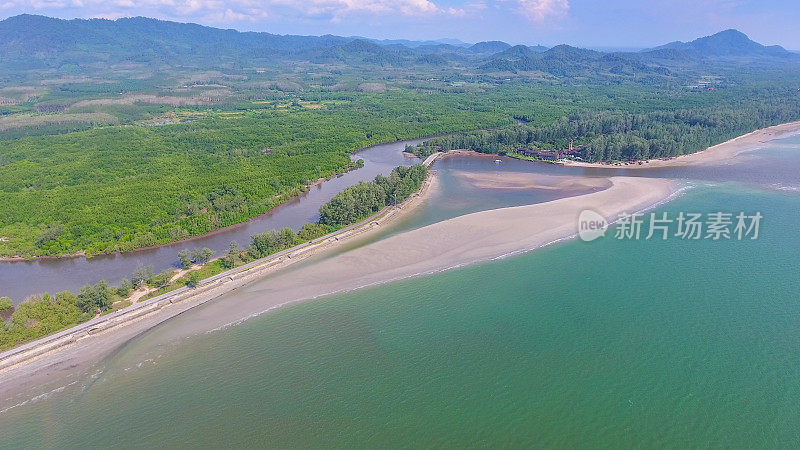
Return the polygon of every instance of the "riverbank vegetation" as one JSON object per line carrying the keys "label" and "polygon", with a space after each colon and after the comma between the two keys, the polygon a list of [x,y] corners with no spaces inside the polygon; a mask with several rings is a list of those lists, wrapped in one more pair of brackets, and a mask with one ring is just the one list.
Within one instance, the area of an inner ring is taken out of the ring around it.
{"label": "riverbank vegetation", "polygon": [[[186,89],[199,91],[204,104],[188,104],[175,92],[105,99],[107,86],[70,86],[50,100],[59,104],[69,98],[75,103],[64,111],[41,99],[57,94],[34,89],[30,102],[50,114],[110,114],[117,118],[115,124],[99,124],[75,131],[50,128],[8,131],[0,158],[0,257],[34,257],[121,252],[173,242],[251,219],[306,191],[311,183],[360,167],[349,156],[363,146],[405,138],[498,127],[484,132],[462,133],[463,141],[440,139],[441,146],[470,146],[479,151],[508,152],[517,147],[565,148],[571,138],[581,147],[580,157],[591,161],[678,154],[739,131],[794,115],[786,99],[796,98],[797,80],[773,76],[775,83],[768,85],[744,78],[735,83],[714,77],[714,91],[689,88],[668,77],[660,85],[627,82],[593,84],[577,80],[553,82],[495,78],[454,85],[455,81],[396,81],[377,93],[347,85],[304,85],[300,90],[280,90],[277,85],[214,78],[215,83],[229,87],[227,97],[214,98],[213,89],[201,84]],[[747,121],[759,101],[773,106],[776,116],[754,115],[759,121]],[[662,116],[675,111],[689,112],[678,120]],[[718,117],[734,125],[717,128]],[[332,75],[330,81],[346,79],[348,74]],[[23,102],[8,111],[31,106]],[[743,112],[723,116],[718,111]]]}
{"label": "riverbank vegetation", "polygon": [[339,193],[329,202],[320,208],[320,224],[340,227],[357,222],[373,214],[388,205],[393,205],[403,201],[411,194],[418,191],[429,173],[426,166],[419,164],[409,167],[401,166],[394,169],[388,177],[378,175],[374,181],[366,183],[363,182],[348,188]]}
{"label": "riverbank vegetation", "polygon": [[[437,150],[460,148],[537,158],[537,151],[559,158],[573,142],[573,157],[595,162],[669,157],[692,152],[763,126],[799,119],[800,57],[777,47],[765,47],[732,30],[675,48],[612,54],[560,45],[549,49],[493,43],[472,46],[383,44],[354,38],[281,36],[218,30],[141,18],[116,21],[63,21],[29,15],[5,19],[0,44],[6,58],[0,69],[0,241],[0,257],[38,257],[122,252],[173,242],[251,219],[305,192],[314,183],[362,166],[351,155],[364,146],[406,138],[457,133],[433,138],[414,150],[421,157]],[[293,230],[270,231],[253,237],[246,249],[234,245],[216,260],[201,250],[180,256],[183,273],[172,269],[158,273],[143,265],[117,287],[99,283],[72,293],[35,296],[20,304],[0,329],[0,347],[5,348],[111,311],[144,297],[199,283],[202,279],[333,231],[404,199],[425,178],[422,169],[412,167],[345,190],[320,210],[321,222]],[[152,36],[168,35],[175,45],[165,47]]]}
{"label": "riverbank vegetation", "polygon": [[[9,57],[0,69],[7,81],[0,90],[0,257],[33,257],[120,252],[172,242],[250,219],[303,192],[311,182],[357,167],[348,156],[363,146],[398,139],[523,123],[527,127],[549,126],[574,113],[613,111],[632,114],[731,106],[731,101],[796,97],[798,58],[774,48],[764,48],[733,32],[714,37],[722,47],[739,42],[732,50],[753,52],[728,60],[712,53],[690,57],[674,52],[603,53],[562,46],[547,49],[492,43],[472,47],[388,45],[342,37],[300,37],[246,34],[139,19],[127,22],[69,21],[27,16],[7,19],[3,26],[16,31],[32,49],[21,53],[16,40],[0,42]],[[639,152],[637,139],[620,143],[616,137],[608,143],[594,142],[592,158],[602,153],[604,158]],[[157,28],[189,46],[165,48],[151,40]],[[68,45],[43,30],[54,28],[77,39]],[[718,48],[705,46],[701,53]]]}
{"label": "riverbank vegetation", "polygon": [[263,109],[249,110],[235,118],[210,117],[195,122],[155,127],[107,127],[55,136],[33,136],[6,142],[0,158],[0,191],[4,200],[0,208],[0,256],[53,256],[84,252],[88,255],[131,250],[175,241],[241,222],[264,213],[306,190],[311,183],[358,167],[358,162],[350,162],[349,153],[371,144],[447,131],[510,123],[511,117],[488,108],[483,112],[409,92],[381,95],[352,95],[347,103],[324,110],[290,109],[285,110]]}
{"label": "riverbank vegetation", "polygon": [[[128,306],[134,303],[184,287],[196,287],[203,280],[229,270],[318,238],[367,218],[387,206],[401,202],[420,189],[428,174],[428,168],[421,164],[409,167],[401,166],[394,169],[388,177],[378,176],[371,183],[363,183],[345,190],[320,208],[320,222],[306,224],[297,232],[289,228],[270,230],[252,236],[249,246],[243,249],[234,241],[224,255],[213,260],[213,251],[206,248],[178,252],[178,262],[185,271],[180,275],[176,269],[170,268],[156,274],[151,266],[139,265],[129,279],[124,279],[117,288],[104,281],[82,287],[78,294],[65,291],[54,296],[47,294],[30,296],[14,309],[11,300],[5,297],[0,298],[0,312],[13,310],[8,319],[0,322],[0,350],[4,350],[67,328]],[[355,192],[368,192],[374,197],[370,207],[365,209],[352,209],[363,202],[353,202]]]}

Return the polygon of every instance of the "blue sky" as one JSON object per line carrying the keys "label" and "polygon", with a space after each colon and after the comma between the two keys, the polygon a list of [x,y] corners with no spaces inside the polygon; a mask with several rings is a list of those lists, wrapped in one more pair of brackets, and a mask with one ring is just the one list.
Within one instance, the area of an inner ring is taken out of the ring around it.
{"label": "blue sky", "polygon": [[755,40],[768,44],[779,44],[791,49],[800,49],[800,0],[667,0],[661,1],[605,0],[0,0],[0,16],[6,17],[22,13],[39,14],[64,18],[73,18],[145,16],[243,30],[278,33],[355,35],[379,38],[431,39],[456,38],[464,41],[501,40],[513,43],[553,45],[561,43],[597,47],[646,47],[677,40],[688,40],[729,28],[739,29]]}

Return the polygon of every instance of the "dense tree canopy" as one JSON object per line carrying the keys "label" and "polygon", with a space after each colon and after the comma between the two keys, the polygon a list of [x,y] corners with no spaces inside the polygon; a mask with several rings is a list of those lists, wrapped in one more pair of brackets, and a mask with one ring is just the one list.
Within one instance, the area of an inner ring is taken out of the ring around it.
{"label": "dense tree canopy", "polygon": [[468,149],[485,153],[512,154],[521,149],[565,150],[573,140],[581,159],[592,162],[603,161],[632,161],[653,158],[672,157],[699,151],[713,145],[760,128],[800,119],[800,98],[796,96],[780,96],[764,91],[765,97],[721,106],[636,113],[619,110],[584,110],[574,111],[560,120],[550,124],[536,126],[525,124],[484,131],[461,133],[431,139],[412,150],[422,157],[439,150]]}
{"label": "dense tree canopy", "polygon": [[17,306],[16,310],[9,320],[0,322],[0,349],[8,348],[18,343],[33,339],[62,329],[67,326],[76,324],[89,319],[94,315],[84,313],[78,305],[79,299],[77,295],[67,292],[63,292],[53,296],[46,294],[39,296],[32,296]]}
{"label": "dense tree canopy", "polygon": [[346,189],[338,194],[329,202],[320,208],[320,223],[333,226],[342,226],[351,224],[363,219],[389,205],[403,201],[412,193],[418,191],[427,175],[427,167],[419,164],[409,167],[401,166],[394,169],[389,177],[378,175],[373,182],[361,183]]}
{"label": "dense tree canopy", "polygon": [[484,112],[461,108],[460,101],[447,103],[407,92],[382,96],[361,95],[341,106],[318,110],[253,110],[232,118],[208,117],[196,122],[156,127],[110,127],[53,136],[35,136],[5,142],[0,157],[0,238],[0,256],[62,255],[85,251],[90,254],[124,251],[178,240],[248,220],[301,193],[311,181],[358,167],[358,162],[351,162],[348,154],[370,144],[452,130],[510,123],[511,117],[491,109]]}

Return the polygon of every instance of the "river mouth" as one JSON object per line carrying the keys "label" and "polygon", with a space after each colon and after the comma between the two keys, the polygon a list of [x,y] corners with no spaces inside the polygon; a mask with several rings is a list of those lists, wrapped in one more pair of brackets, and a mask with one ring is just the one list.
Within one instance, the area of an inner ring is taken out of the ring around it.
{"label": "river mouth", "polygon": [[[411,165],[421,161],[403,152],[407,145],[417,145],[421,138],[372,146],[352,155],[353,159],[364,159],[364,167],[312,187],[308,193],[277,207],[269,213],[233,227],[189,240],[151,249],[122,254],[101,255],[88,259],[84,258],[48,259],[0,263],[0,296],[8,296],[17,304],[31,294],[52,293],[66,290],[76,292],[85,284],[105,280],[113,285],[130,276],[139,264],[153,265],[156,272],[177,266],[177,254],[180,250],[207,247],[219,253],[224,252],[233,240],[247,246],[252,235],[271,229],[291,228],[299,229],[303,224],[317,220],[319,207],[343,189],[361,181],[369,181],[379,174],[388,174],[397,165]],[[604,169],[560,166],[552,164],[517,160],[504,157],[477,157],[463,156],[449,157],[437,162],[434,167],[441,172],[440,177],[444,192],[440,197],[438,210],[426,212],[415,220],[407,223],[408,227],[431,223],[475,211],[556,199],[564,196],[563,190],[534,192],[528,189],[470,189],[449,179],[452,171],[506,174],[510,172],[535,173],[543,175],[592,177],[625,176],[697,180],[708,182],[740,182],[786,192],[800,192],[796,175],[800,169],[800,136],[762,143],[763,150],[744,153],[722,164],[713,166],[642,169]],[[474,201],[462,201],[450,194],[459,191],[473,195]]]}
{"label": "river mouth", "polygon": [[[13,408],[23,410],[32,406],[31,399],[39,399],[34,402],[59,402],[61,397],[74,398],[84,392],[107,392],[110,387],[94,388],[101,385],[123,387],[136,380],[125,381],[132,371],[144,370],[138,373],[145,375],[160,372],[159,364],[175,358],[203,359],[192,346],[196,340],[206,347],[216,339],[207,336],[227,336],[231,328],[251,330],[254,325],[237,326],[248,322],[261,323],[263,318],[251,321],[239,315],[237,321],[220,320],[218,316],[206,322],[203,316],[216,316],[214,308],[225,308],[227,297],[148,328],[142,333],[120,338],[118,346],[109,348],[101,360],[89,363],[76,360],[54,366],[49,370],[53,378],[42,384],[28,387],[25,392],[5,390],[0,397],[3,406],[29,402]],[[459,216],[480,210],[500,208],[517,204],[543,202],[555,193],[565,194],[551,189],[525,189],[515,188],[481,189],[459,175],[465,172],[482,174],[477,178],[496,177],[498,173],[532,173],[535,179],[547,179],[550,184],[557,184],[557,178],[541,178],[540,173],[551,175],[560,168],[550,165],[502,159],[498,165],[492,160],[465,157],[441,161],[435,166],[440,180],[440,187],[430,198],[424,207],[416,211],[405,224],[398,222],[392,229],[385,232],[384,238],[408,229],[415,229],[450,215]],[[763,154],[768,161],[782,161],[782,168],[791,167],[800,151],[800,147],[787,144],[786,153]],[[724,192],[728,189],[720,189],[717,182],[700,181],[703,192]],[[786,185],[796,182],[796,177],[773,176],[771,183]],[[771,190],[770,184],[755,183],[756,189],[744,192],[748,196]],[[269,295],[269,278],[265,278],[257,288],[265,295]],[[705,200],[706,195],[702,193],[694,196],[688,207]],[[250,286],[228,295],[233,298],[251,291]],[[359,297],[374,295],[381,289],[366,289]],[[755,164],[738,167],[745,172]],[[307,307],[303,307],[285,309],[297,311]],[[409,279],[404,285],[418,283]],[[283,312],[269,316],[283,317]],[[609,171],[602,171],[602,175],[609,176]],[[48,407],[36,405],[35,410]],[[326,304],[332,300],[327,299],[320,302]],[[573,264],[580,264],[577,256]],[[419,283],[426,284],[425,277]],[[216,351],[209,347],[206,351]]]}
{"label": "river mouth", "polygon": [[[280,272],[301,270],[306,266],[324,261],[398,234],[457,217],[481,211],[548,202],[556,199],[585,195],[608,188],[608,178],[564,177],[536,173],[537,166],[528,162],[509,160],[504,166],[487,159],[466,156],[442,160],[436,168],[436,183],[421,204],[395,221],[388,223],[384,228],[298,263]],[[102,373],[107,360],[114,360],[121,350],[134,343],[138,347],[141,340],[156,349],[173,346],[189,336],[226,328],[230,324],[247,319],[253,311],[236,315],[237,307],[225,302],[239,291],[247,291],[249,287],[245,286],[230,294],[170,318],[148,320],[149,325],[137,324],[130,326],[141,331],[123,329],[112,331],[114,337],[108,336],[108,345],[99,350],[87,345],[84,355],[75,359],[67,366],[53,367],[52,379],[36,382],[33,388],[39,396],[56,389],[61,389],[63,378],[86,378],[91,373]],[[529,186],[517,186],[510,189],[504,186],[489,188],[466,177],[466,173],[482,179],[502,177],[505,173],[519,179],[537,180]],[[15,390],[14,396],[26,397],[28,385],[24,383]],[[567,179],[574,181],[562,189],[558,186]],[[271,275],[263,278],[268,284]],[[518,171],[524,167],[529,171]],[[220,315],[219,307],[225,312]]]}

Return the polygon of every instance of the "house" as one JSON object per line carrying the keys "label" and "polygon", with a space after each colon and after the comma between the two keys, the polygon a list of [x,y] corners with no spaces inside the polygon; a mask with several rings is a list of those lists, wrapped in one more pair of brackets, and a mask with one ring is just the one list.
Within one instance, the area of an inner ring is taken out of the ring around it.
{"label": "house", "polygon": [[557,161],[560,157],[559,152],[555,150],[538,150],[527,148],[520,148],[515,151],[521,155],[547,161]]}

